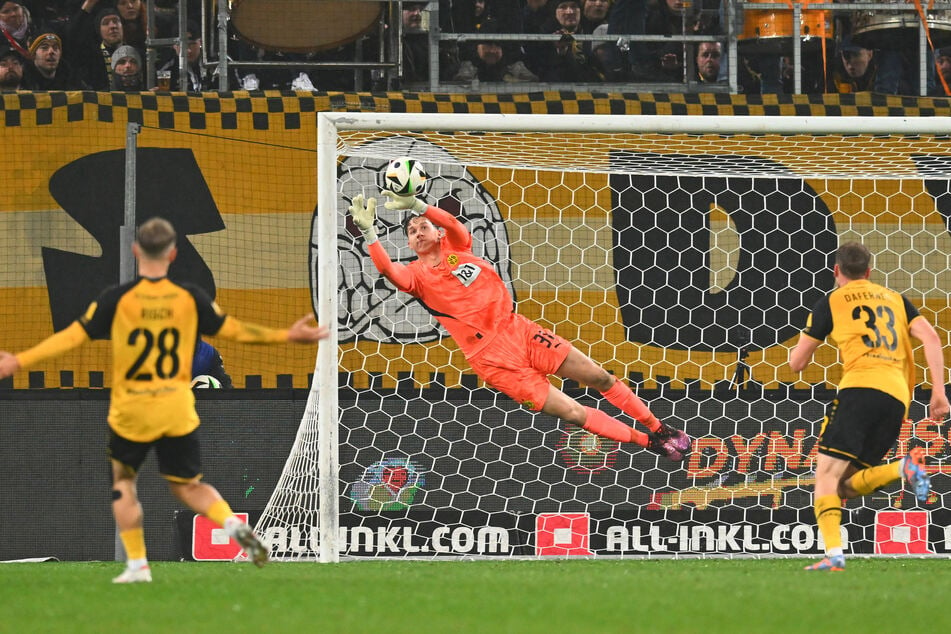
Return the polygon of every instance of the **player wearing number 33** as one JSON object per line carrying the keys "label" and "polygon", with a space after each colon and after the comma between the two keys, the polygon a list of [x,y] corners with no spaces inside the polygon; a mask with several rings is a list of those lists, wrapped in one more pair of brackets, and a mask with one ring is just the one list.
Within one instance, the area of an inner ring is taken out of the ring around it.
{"label": "player wearing number 33", "polygon": [[139,226],[132,249],[138,264],[139,279],[106,289],[77,321],[30,349],[15,355],[0,351],[0,379],[11,376],[16,371],[66,352],[91,339],[112,339],[113,373],[108,421],[110,428],[109,452],[113,476],[113,511],[128,558],[126,570],[113,580],[118,583],[151,582],[142,527],[142,509],[136,494],[135,477],[149,450],[155,447],[160,472],[177,498],[193,510],[224,527],[259,567],[265,563],[269,554],[246,523],[240,521],[214,487],[201,481],[200,447],[197,432],[199,424],[191,384],[192,359],[199,333],[250,343],[312,343],[329,336],[326,327],[307,324],[314,316],[305,316],[283,331],[241,322],[223,313],[204,291],[192,285],[174,283],[167,278],[168,269],[176,254],[176,235],[172,225],[162,218],[152,218]]}
{"label": "player wearing number 33", "polygon": [[933,327],[904,296],[870,281],[871,253],[863,244],[851,242],[838,247],[833,270],[837,288],[817,302],[789,359],[791,369],[799,373],[809,364],[816,349],[826,337],[831,337],[838,347],[843,369],[836,398],[829,407],[819,435],[813,510],[826,548],[826,557],[805,569],[823,571],[842,571],[845,565],[840,529],[842,499],[863,496],[900,479],[907,483],[921,502],[927,501],[930,481],[924,466],[924,448],[916,447],[900,460],[879,464],[897,440],[910,403],[915,381],[915,367],[910,338],[914,337],[922,342],[932,384],[929,417],[940,422],[949,412],[949,402],[945,390],[945,370],[941,342]]}
{"label": "player wearing number 33", "polygon": [[[387,209],[408,211],[404,224],[409,247],[418,257],[406,265],[393,262],[378,241],[374,227],[376,200],[358,195],[353,199],[349,210],[355,224],[362,232],[375,267],[400,290],[417,298],[451,335],[476,373],[490,385],[532,410],[541,411],[579,426],[592,433],[621,442],[631,442],[674,461],[682,461],[689,452],[692,443],[687,435],[660,422],[631,389],[559,336],[515,312],[514,301],[506,286],[491,264],[472,253],[472,237],[464,225],[448,212],[411,196],[401,196],[391,191],[383,191],[391,199],[385,205]],[[584,406],[550,384],[549,375],[566,377],[597,389],[610,403],[648,428],[647,434],[597,409]]]}

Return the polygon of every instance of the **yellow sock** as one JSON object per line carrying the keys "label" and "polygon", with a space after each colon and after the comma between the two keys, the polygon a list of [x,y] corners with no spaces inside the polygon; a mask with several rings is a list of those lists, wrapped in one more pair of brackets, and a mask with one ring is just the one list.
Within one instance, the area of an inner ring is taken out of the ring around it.
{"label": "yellow sock", "polygon": [[815,501],[814,508],[818,526],[824,541],[826,552],[834,548],[841,548],[842,544],[840,532],[841,516],[841,500],[838,495],[831,494],[819,497]]}
{"label": "yellow sock", "polygon": [[891,463],[863,469],[857,472],[849,479],[848,484],[860,495],[867,495],[880,488],[897,480],[901,477],[900,468],[900,461],[895,461]]}
{"label": "yellow sock", "polygon": [[234,515],[234,514],[229,504],[224,499],[220,499],[212,504],[208,509],[206,513],[207,517],[219,525],[224,527],[225,520]]}
{"label": "yellow sock", "polygon": [[128,560],[142,560],[146,559],[146,547],[144,539],[144,530],[141,528],[129,529],[131,530],[120,531],[120,538],[123,544]]}

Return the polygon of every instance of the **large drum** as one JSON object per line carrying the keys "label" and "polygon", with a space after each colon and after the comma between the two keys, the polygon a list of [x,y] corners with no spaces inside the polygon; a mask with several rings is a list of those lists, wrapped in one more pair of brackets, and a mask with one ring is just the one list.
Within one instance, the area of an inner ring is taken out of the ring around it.
{"label": "large drum", "polygon": [[307,53],[331,49],[355,40],[375,27],[385,6],[383,2],[359,0],[231,0],[231,24],[237,34],[247,41],[265,50]]}
{"label": "large drum", "polygon": [[[792,39],[796,31],[793,25],[793,9],[748,9],[744,10],[742,34],[738,36],[738,44],[741,50],[747,53],[778,54],[789,54],[792,49]],[[802,7],[800,23],[798,30],[803,50],[816,48],[824,40],[833,40],[834,30],[831,13],[824,10],[808,10],[809,2],[801,2]],[[777,4],[777,0],[748,0],[747,4]]]}
{"label": "large drum", "polygon": [[[902,9],[888,10],[861,10],[852,12],[850,16],[852,21],[852,41],[860,46],[871,49],[882,48],[898,48],[918,45],[919,16],[914,2],[906,0],[875,0],[885,3],[902,5]],[[932,40],[936,48],[951,44],[951,10],[925,12]]]}

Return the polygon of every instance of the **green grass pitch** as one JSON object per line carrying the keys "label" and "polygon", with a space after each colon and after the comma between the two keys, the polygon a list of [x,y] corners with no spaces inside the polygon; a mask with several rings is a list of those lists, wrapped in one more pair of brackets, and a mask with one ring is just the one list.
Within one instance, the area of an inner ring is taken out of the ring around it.
{"label": "green grass pitch", "polygon": [[951,632],[951,616],[943,603],[951,590],[951,561],[944,559],[851,558],[844,573],[807,573],[801,569],[810,559],[418,561],[354,561],[337,564],[271,563],[259,570],[249,564],[153,562],[153,584],[113,585],[109,580],[121,571],[121,563],[0,563],[0,632],[289,632],[417,634],[475,632],[569,634],[652,632],[716,633],[875,632],[894,630],[928,632]]}

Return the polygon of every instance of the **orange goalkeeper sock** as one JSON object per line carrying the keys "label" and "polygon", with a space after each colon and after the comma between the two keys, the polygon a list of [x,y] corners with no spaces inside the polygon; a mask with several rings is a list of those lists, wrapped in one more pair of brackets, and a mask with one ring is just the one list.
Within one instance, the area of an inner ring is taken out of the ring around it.
{"label": "orange goalkeeper sock", "polygon": [[661,427],[661,423],[642,400],[625,384],[621,380],[616,380],[613,386],[602,394],[609,402],[644,425],[652,432],[656,431]]}
{"label": "orange goalkeeper sock", "polygon": [[649,439],[647,435],[632,428],[603,412],[590,407],[585,407],[587,415],[583,429],[599,436],[622,442],[633,442],[643,447],[647,446]]}

